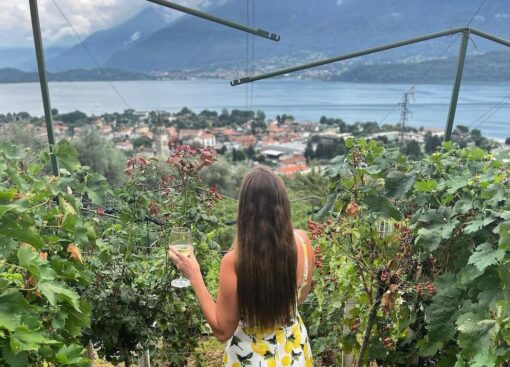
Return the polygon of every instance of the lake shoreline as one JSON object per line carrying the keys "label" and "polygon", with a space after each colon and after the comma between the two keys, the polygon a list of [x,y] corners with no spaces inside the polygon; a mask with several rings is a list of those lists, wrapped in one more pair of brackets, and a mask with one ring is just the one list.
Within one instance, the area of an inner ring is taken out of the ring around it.
{"label": "lake shoreline", "polygon": [[[49,82],[52,106],[61,112],[82,111],[90,115],[95,114],[119,112],[129,109],[140,111],[160,111],[176,112],[186,107],[198,112],[206,109],[221,112],[222,109],[261,110],[270,118],[285,114],[293,115],[298,121],[317,121],[323,116],[340,118],[349,123],[364,121],[394,124],[400,120],[400,103],[404,93],[411,88],[412,84],[354,83],[283,78],[275,80],[265,80],[233,88],[227,79],[205,79],[153,81],[129,81],[105,82]],[[482,129],[485,136],[502,139],[510,135],[510,83],[462,83],[455,123]],[[411,117],[409,126],[444,129],[452,88],[451,84],[418,84],[416,88],[415,98],[410,100]],[[39,83],[0,84],[0,113],[27,112],[33,115],[43,115],[43,108]]]}

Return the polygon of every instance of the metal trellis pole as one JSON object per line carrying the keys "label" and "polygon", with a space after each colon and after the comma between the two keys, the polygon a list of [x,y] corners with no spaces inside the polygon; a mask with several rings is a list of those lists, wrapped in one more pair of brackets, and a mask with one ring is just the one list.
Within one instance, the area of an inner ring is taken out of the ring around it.
{"label": "metal trellis pole", "polygon": [[59,175],[58,161],[56,156],[52,152],[53,148],[52,148],[55,143],[52,123],[53,125],[51,106],[47,80],[44,56],[38,10],[37,0],[30,0],[30,8],[35,48],[38,67],[38,72],[40,83],[44,109],[48,140],[49,146],[52,171],[55,176]]}
{"label": "metal trellis pole", "polygon": [[445,131],[444,141],[450,141],[454,122],[459,94],[462,78],[463,71],[465,63],[466,54],[470,33],[469,28],[463,32],[462,36],[457,68],[454,84],[452,91],[450,104]]}
{"label": "metal trellis pole", "polygon": [[213,22],[229,27],[253,34],[260,37],[268,39],[274,41],[280,41],[280,36],[274,33],[263,30],[250,27],[228,20],[219,17],[200,11],[190,8],[165,0],[147,0],[147,1],[163,6],[186,13]]}

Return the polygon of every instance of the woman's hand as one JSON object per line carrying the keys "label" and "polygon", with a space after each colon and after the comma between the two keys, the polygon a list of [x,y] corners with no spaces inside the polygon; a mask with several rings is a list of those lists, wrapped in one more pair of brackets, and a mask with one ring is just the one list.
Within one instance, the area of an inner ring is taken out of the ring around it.
{"label": "woman's hand", "polygon": [[201,278],[201,273],[199,264],[195,257],[193,252],[188,256],[184,255],[170,247],[168,253],[169,258],[173,261],[177,269],[193,284],[196,280]]}

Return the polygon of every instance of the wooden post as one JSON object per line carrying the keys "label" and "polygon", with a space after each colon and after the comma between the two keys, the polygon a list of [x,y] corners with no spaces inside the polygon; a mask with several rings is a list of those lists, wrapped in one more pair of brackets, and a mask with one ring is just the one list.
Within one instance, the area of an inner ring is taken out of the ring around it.
{"label": "wooden post", "polygon": [[[347,353],[342,352],[342,367],[352,367],[354,362],[354,355],[351,353],[347,354]],[[355,304],[354,299],[350,298],[346,303],[344,307],[344,318],[348,317],[353,309]],[[345,325],[343,327],[343,333],[346,334],[350,332],[349,326]]]}

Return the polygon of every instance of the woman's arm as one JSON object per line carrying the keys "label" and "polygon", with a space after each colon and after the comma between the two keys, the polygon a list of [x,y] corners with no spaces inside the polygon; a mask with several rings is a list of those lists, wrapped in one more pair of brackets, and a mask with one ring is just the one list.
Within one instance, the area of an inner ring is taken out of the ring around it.
{"label": "woman's arm", "polygon": [[214,301],[206,287],[197,261],[193,254],[187,257],[170,248],[169,256],[173,260],[177,267],[190,281],[200,306],[217,339],[222,342],[226,341],[234,334],[239,322],[239,314],[237,298],[237,279],[235,271],[235,258],[233,252],[227,253],[221,261],[219,288],[217,296],[217,302]]}

